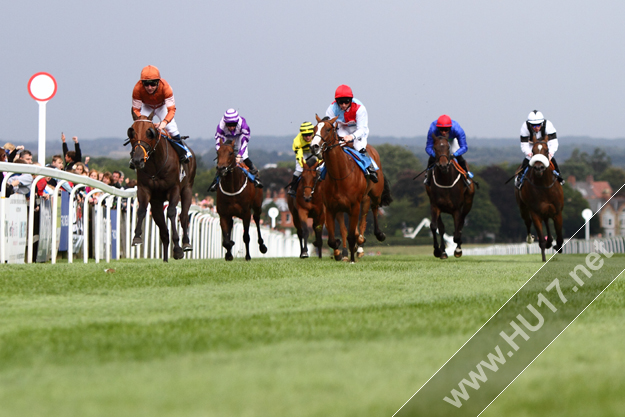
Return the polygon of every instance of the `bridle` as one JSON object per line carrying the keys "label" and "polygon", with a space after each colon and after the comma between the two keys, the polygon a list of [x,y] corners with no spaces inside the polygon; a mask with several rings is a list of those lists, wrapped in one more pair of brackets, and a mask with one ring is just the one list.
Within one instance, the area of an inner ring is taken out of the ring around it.
{"label": "bridle", "polygon": [[[153,145],[146,140],[142,139],[138,139],[128,138],[128,141],[124,145],[124,146],[130,143],[133,147],[130,155],[134,155],[134,153],[137,148],[141,148],[144,153],[143,162],[146,163],[155,151],[160,143],[161,137],[166,137],[166,136],[161,129],[154,129],[155,133],[158,137]],[[134,122],[146,122],[153,123],[152,120],[146,119],[138,119]],[[168,153],[168,146],[167,151]]]}
{"label": "bridle", "polygon": [[[316,137],[320,137],[319,138],[321,145],[317,145],[319,149],[313,154],[319,155],[324,153],[338,146],[345,146],[346,144],[341,137],[338,136],[338,131],[336,127],[330,122],[330,134],[336,138],[336,143],[330,144],[318,133],[318,129],[315,129],[315,133],[312,140],[313,142]],[[350,176],[355,169],[357,164],[353,162],[351,171],[348,174],[341,178],[336,178],[332,176],[329,170],[327,172],[330,177],[334,180],[342,180]],[[323,120],[319,122],[324,123],[328,120]]]}
{"label": "bridle", "polygon": [[227,143],[230,141],[225,141],[227,142],[223,142],[221,146],[227,146],[232,148],[233,157],[232,160],[229,165],[228,165],[222,169],[218,168],[218,172],[220,176],[225,176],[229,173],[233,171],[236,166],[236,155],[234,155],[234,153],[235,149],[233,144],[231,143]]}

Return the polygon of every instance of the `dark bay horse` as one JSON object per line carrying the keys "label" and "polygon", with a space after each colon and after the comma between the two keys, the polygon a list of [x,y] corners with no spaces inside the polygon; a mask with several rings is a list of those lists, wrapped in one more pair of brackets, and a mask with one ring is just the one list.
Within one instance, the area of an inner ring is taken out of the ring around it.
{"label": "dark bay horse", "polygon": [[355,262],[355,254],[357,246],[365,243],[364,232],[366,225],[366,217],[370,207],[373,215],[375,236],[380,241],[385,240],[385,234],[380,230],[378,222],[378,207],[389,205],[392,201],[389,184],[383,173],[378,152],[371,146],[367,145],[367,151],[380,168],[377,172],[379,180],[376,184],[367,179],[352,157],[348,156],[341,147],[346,145],[339,137],[335,123],[337,118],[321,120],[317,115],[317,124],[314,131],[314,137],[311,143],[311,149],[314,155],[322,155],[327,171],[323,192],[323,198],[326,209],[326,227],[328,231],[328,246],[337,251],[342,241],[335,238],[335,227],[334,220],[346,213],[350,216],[347,237],[349,244],[351,262]]}
{"label": "dark bay horse", "polygon": [[310,161],[304,168],[300,178],[300,183],[297,189],[296,197],[288,196],[287,200],[288,206],[293,218],[293,222],[296,229],[300,243],[300,258],[309,258],[307,241],[309,234],[307,221],[310,217],[313,221],[313,228],[315,235],[315,240],[313,244],[317,249],[319,258],[321,258],[322,240],[322,233],[325,220],[325,207],[322,196],[324,181],[319,182],[318,163],[313,156],[314,161]]}
{"label": "dark bay horse", "polygon": [[[189,251],[193,248],[190,244],[188,233],[189,219],[188,211],[192,200],[192,188],[196,172],[196,162],[195,155],[190,159],[188,164],[180,164],[176,151],[166,137],[166,133],[158,131],[152,121],[153,115],[138,117],[132,112],[134,123],[127,133],[132,149],[131,153],[132,161],[136,168],[137,176],[137,196],[139,204],[135,234],[132,244],[138,245],[143,243],[142,234],[142,227],[146,214],[148,204],[150,204],[153,218],[159,229],[160,238],[163,246],[163,261],[168,262],[169,233],[163,209],[164,202],[168,200],[167,217],[171,224],[174,259],[182,259],[185,251]],[[183,231],[182,248],[179,244],[179,237],[176,225],[177,204],[181,202],[180,222]]]}
{"label": "dark bay horse", "polygon": [[[430,226],[433,236],[434,256],[444,260],[448,258],[445,249],[445,243],[444,239],[445,227],[440,213],[447,213],[453,216],[454,222],[454,241],[457,246],[454,252],[455,257],[462,257],[462,239],[461,235],[465,219],[472,207],[475,190],[475,181],[467,187],[462,178],[456,162],[452,160],[449,141],[444,137],[434,135],[435,165],[431,172],[432,177],[430,185],[426,185],[426,190],[430,200],[431,212],[431,222]],[[437,238],[437,229],[441,239],[440,247]]]}
{"label": "dark bay horse", "polygon": [[222,231],[222,245],[226,250],[225,260],[229,261],[233,260],[232,248],[234,243],[231,238],[233,226],[233,216],[239,217],[243,222],[244,231],[243,238],[246,250],[245,260],[250,260],[249,244],[250,240],[249,230],[252,214],[257,227],[259,248],[261,253],[266,254],[267,250],[262,237],[260,227],[260,217],[262,209],[263,194],[261,189],[256,188],[252,182],[237,164],[236,159],[236,154],[233,141],[229,140],[222,143],[217,153],[217,172],[220,178],[217,190],[216,203],[217,211],[220,217],[220,223]]}
{"label": "dark bay horse", "polygon": [[[564,202],[563,189],[551,169],[547,142],[543,141],[534,141],[532,150],[533,154],[529,164],[530,166],[526,175],[521,190],[515,189],[516,200],[527,229],[527,243],[533,243],[533,238],[530,231],[532,222],[536,231],[542,256],[542,261],[546,262],[545,250],[552,247],[552,240],[548,220],[552,218],[556,234],[556,243],[555,250],[559,251],[563,245],[562,222],[562,214]],[[547,233],[543,233],[542,222],[545,226]]]}

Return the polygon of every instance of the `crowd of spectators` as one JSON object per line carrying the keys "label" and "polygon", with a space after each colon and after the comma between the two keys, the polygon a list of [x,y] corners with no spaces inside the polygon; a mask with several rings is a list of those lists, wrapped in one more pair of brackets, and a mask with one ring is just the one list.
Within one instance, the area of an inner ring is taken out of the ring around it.
{"label": "crowd of spectators", "polygon": [[[70,151],[66,142],[66,138],[63,133],[61,137],[63,154],[54,155],[48,167],[87,176],[119,189],[130,188],[136,186],[136,181],[130,181],[121,171],[107,172],[100,172],[89,169],[90,156],[83,158],[79,142],[75,135],[72,139],[74,143],[74,150]],[[9,142],[0,148],[0,162],[5,162],[38,165],[38,163],[33,163],[33,153],[22,146],[16,146]],[[30,197],[30,189],[34,176],[30,174],[13,174],[7,182],[6,197],[16,193],[23,194],[28,198]],[[46,199],[53,191],[58,182],[55,178],[47,177],[40,180],[37,184],[37,195]],[[5,172],[0,172],[0,182],[4,179]]]}

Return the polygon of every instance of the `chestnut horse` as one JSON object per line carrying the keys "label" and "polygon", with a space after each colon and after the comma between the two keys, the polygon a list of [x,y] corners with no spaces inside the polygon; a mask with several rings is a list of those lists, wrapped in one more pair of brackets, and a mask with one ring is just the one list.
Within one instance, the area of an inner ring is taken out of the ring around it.
{"label": "chestnut horse", "polygon": [[220,217],[220,223],[222,231],[222,245],[226,250],[225,261],[233,260],[232,248],[235,242],[230,239],[233,227],[233,215],[243,220],[244,231],[243,238],[246,250],[245,260],[250,260],[249,244],[250,240],[249,230],[252,214],[257,228],[260,252],[264,254],[267,250],[262,237],[260,227],[260,217],[262,209],[263,194],[261,189],[256,188],[243,171],[243,167],[237,166],[235,148],[232,140],[228,140],[222,143],[217,153],[217,172],[220,178],[217,190],[216,203],[217,211]]}
{"label": "chestnut horse", "polygon": [[[164,202],[168,200],[167,217],[171,224],[174,259],[182,259],[185,251],[193,250],[189,240],[188,230],[189,224],[189,210],[192,200],[192,188],[196,172],[196,161],[194,153],[187,164],[180,164],[177,154],[172,145],[167,138],[166,133],[158,131],[152,121],[153,113],[149,116],[137,116],[132,112],[134,122],[128,133],[129,142],[132,146],[131,157],[137,173],[137,196],[139,204],[135,234],[132,244],[135,246],[143,243],[142,234],[142,227],[146,214],[148,204],[150,204],[153,218],[159,229],[160,238],[163,246],[163,261],[168,262],[169,233],[163,209]],[[179,244],[179,237],[176,225],[177,204],[181,202],[180,222],[183,231],[182,248]]]}
{"label": "chestnut horse", "polygon": [[380,230],[378,222],[378,207],[389,205],[392,201],[389,184],[383,173],[378,152],[368,144],[367,151],[380,168],[377,172],[379,179],[378,183],[374,183],[364,176],[362,171],[352,157],[346,154],[342,147],[348,145],[339,138],[335,124],[337,117],[329,120],[326,116],[323,120],[316,116],[318,124],[315,126],[314,137],[311,143],[311,151],[317,156],[322,155],[327,171],[323,192],[323,198],[326,209],[326,227],[328,231],[328,245],[336,251],[341,243],[341,239],[335,239],[335,228],[334,219],[343,220],[336,217],[348,213],[349,221],[347,238],[349,245],[351,263],[355,262],[355,253],[358,245],[364,244],[365,240],[363,235],[366,227],[366,217],[370,207],[373,214],[375,236],[380,241],[385,240],[385,234]]}
{"label": "chestnut horse", "polygon": [[[527,229],[527,243],[533,243],[533,238],[530,230],[533,222],[537,234],[543,262],[546,262],[545,250],[552,247],[552,240],[548,220],[552,218],[556,234],[556,245],[553,250],[559,251],[563,245],[562,222],[562,214],[564,202],[563,189],[551,169],[547,142],[543,141],[534,141],[532,150],[533,154],[529,164],[528,172],[525,176],[525,180],[521,190],[515,189],[516,200]],[[547,233],[543,233],[542,223],[544,223]]]}
{"label": "chestnut horse", "polygon": [[296,197],[288,196],[287,200],[288,206],[293,218],[293,222],[296,229],[300,243],[300,258],[309,258],[307,241],[309,233],[307,221],[310,217],[313,221],[313,228],[315,235],[315,240],[313,244],[317,249],[319,258],[321,258],[322,240],[322,234],[325,221],[325,208],[322,197],[323,189],[323,182],[319,182],[319,175],[317,169],[319,164],[313,156],[314,162],[310,160],[304,168],[299,180],[300,183],[297,189]]}
{"label": "chestnut horse", "polygon": [[[447,259],[444,239],[445,227],[440,213],[447,213],[453,216],[454,222],[454,241],[457,246],[454,252],[455,257],[462,257],[462,230],[465,219],[472,207],[475,190],[475,181],[467,187],[461,177],[462,175],[456,166],[457,162],[451,160],[450,144],[447,138],[434,135],[435,166],[430,173],[431,177],[430,185],[426,185],[426,190],[429,197],[431,209],[431,221],[430,226],[433,236],[434,256],[443,259]],[[441,239],[440,247],[437,238],[437,229]]]}

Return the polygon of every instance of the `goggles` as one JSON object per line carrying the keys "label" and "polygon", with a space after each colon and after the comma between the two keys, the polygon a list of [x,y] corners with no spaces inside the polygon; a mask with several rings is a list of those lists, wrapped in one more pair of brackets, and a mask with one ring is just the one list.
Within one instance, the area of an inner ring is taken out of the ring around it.
{"label": "goggles", "polygon": [[143,80],[142,83],[144,87],[151,86],[158,86],[159,82],[159,80]]}
{"label": "goggles", "polygon": [[351,104],[352,100],[351,98],[340,98],[336,99],[336,101],[339,105],[350,104]]}

